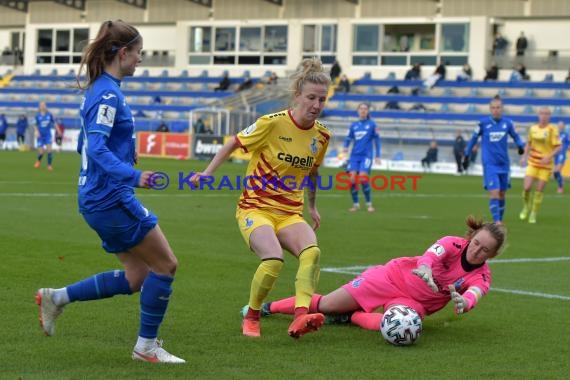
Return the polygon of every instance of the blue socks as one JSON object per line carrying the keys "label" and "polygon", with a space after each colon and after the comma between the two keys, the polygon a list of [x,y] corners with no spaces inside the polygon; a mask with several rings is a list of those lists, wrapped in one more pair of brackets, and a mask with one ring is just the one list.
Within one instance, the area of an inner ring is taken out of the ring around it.
{"label": "blue socks", "polygon": [[71,285],[66,287],[70,302],[94,300],[108,298],[118,294],[133,294],[125,275],[125,271],[116,270],[107,272],[100,273]]}
{"label": "blue socks", "polygon": [[353,202],[354,205],[359,204],[359,200],[358,191],[355,184],[352,184],[350,189]]}
{"label": "blue socks", "polygon": [[52,165],[53,157],[52,153],[50,151],[47,155],[47,157],[48,165]]}
{"label": "blue socks", "polygon": [[500,200],[496,198],[491,198],[489,201],[489,208],[494,222],[500,221],[502,220],[500,212]]}
{"label": "blue socks", "polygon": [[143,338],[156,338],[158,335],[158,329],[165,315],[172,290],[171,285],[174,279],[172,276],[163,275],[159,275],[151,271],[144,281],[142,286],[140,300],[140,308],[141,318],[140,323],[139,336]]}
{"label": "blue socks", "polygon": [[371,187],[369,183],[366,183],[362,185],[362,189],[365,197],[366,203],[369,204],[371,203]]}
{"label": "blue socks", "polygon": [[556,171],[558,172],[554,172],[554,176],[558,184],[558,188],[563,188],[563,177],[561,175],[560,171]]}
{"label": "blue socks", "polygon": [[505,209],[506,200],[504,199],[499,199],[499,211],[500,219],[502,222],[503,218]]}

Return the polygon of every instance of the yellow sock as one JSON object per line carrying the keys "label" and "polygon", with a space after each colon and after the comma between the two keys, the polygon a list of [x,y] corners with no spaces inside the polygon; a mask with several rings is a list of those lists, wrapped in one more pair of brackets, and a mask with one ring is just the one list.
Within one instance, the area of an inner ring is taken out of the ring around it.
{"label": "yellow sock", "polygon": [[268,259],[261,262],[254,275],[251,283],[249,303],[250,308],[254,310],[260,310],[264,299],[265,299],[273,287],[283,266],[283,262],[279,259]]}
{"label": "yellow sock", "polygon": [[296,291],[295,308],[302,307],[309,309],[312,296],[315,292],[318,281],[319,280],[320,270],[319,264],[320,250],[318,246],[314,245],[306,248],[299,254],[299,266],[296,277],[295,286]]}
{"label": "yellow sock", "polygon": [[526,210],[530,210],[530,191],[524,191],[524,189],[522,194],[523,200],[523,205]]}
{"label": "yellow sock", "polygon": [[539,210],[542,202],[543,200],[544,193],[542,192],[535,191],[533,199],[532,212],[532,213],[536,214]]}

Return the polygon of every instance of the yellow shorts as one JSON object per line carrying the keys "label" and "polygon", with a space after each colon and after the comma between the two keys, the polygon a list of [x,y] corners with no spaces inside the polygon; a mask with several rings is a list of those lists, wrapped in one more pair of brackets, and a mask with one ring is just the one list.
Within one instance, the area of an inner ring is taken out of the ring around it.
{"label": "yellow shorts", "polygon": [[545,182],[548,182],[550,178],[552,175],[552,168],[540,168],[532,165],[528,165],[526,169],[525,176],[528,176],[536,178]]}
{"label": "yellow shorts", "polygon": [[258,227],[265,225],[271,226],[274,230],[276,234],[284,228],[297,223],[307,223],[303,217],[297,214],[280,214],[273,211],[257,209],[247,210],[243,210],[238,207],[236,211],[236,218],[241,234],[249,248],[250,245],[249,240],[252,232]]}

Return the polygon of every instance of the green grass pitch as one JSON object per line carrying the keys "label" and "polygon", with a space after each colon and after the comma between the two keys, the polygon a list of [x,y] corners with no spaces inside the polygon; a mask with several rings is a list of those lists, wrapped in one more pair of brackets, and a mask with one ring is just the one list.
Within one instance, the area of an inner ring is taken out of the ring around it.
{"label": "green grass pitch", "polygon": [[[172,184],[164,191],[136,190],[140,200],[154,211],[179,260],[172,301],[160,332],[167,350],[189,361],[185,366],[154,365],[131,361],[130,354],[138,332],[138,296],[119,296],[111,299],[69,305],[58,321],[56,335],[48,339],[39,329],[34,294],[38,287],[60,287],[99,272],[119,268],[117,260],[100,248],[100,241],[77,212],[76,187],[80,156],[71,153],[55,154],[54,171],[33,168],[34,153],[0,152],[0,223],[2,339],[0,345],[0,379],[172,379],[235,379],[462,378],[565,379],[569,370],[570,270],[569,237],[570,195],[555,195],[555,185],[550,182],[536,226],[518,221],[522,181],[516,178],[507,196],[506,224],[509,230],[508,248],[492,266],[493,289],[471,313],[456,317],[450,306],[425,320],[423,335],[415,346],[402,348],[386,345],[379,334],[346,325],[325,327],[296,341],[287,335],[290,316],[272,316],[263,320],[261,340],[242,337],[239,310],[248,300],[250,281],[259,260],[245,247],[233,216],[239,191],[194,191],[177,189],[178,172],[187,173],[205,168],[206,162],[142,159],[138,167],[168,173]],[[350,197],[348,191],[321,191],[316,198],[323,223],[317,234],[322,251],[319,293],[328,293],[350,280],[359,269],[349,269],[385,262],[393,257],[420,254],[440,236],[465,233],[464,217],[469,214],[489,218],[487,195],[481,187],[481,178],[424,174],[416,190],[377,191],[372,194],[377,213],[349,213]],[[284,269],[269,299],[292,295],[297,262],[287,254]],[[227,162],[215,175],[243,176],[245,166]],[[324,169],[321,174],[334,175],[338,170]]]}

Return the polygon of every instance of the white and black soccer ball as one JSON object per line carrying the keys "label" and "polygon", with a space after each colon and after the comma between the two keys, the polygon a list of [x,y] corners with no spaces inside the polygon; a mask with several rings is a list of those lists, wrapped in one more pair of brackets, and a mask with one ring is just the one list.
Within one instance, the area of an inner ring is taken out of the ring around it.
{"label": "white and black soccer ball", "polygon": [[422,321],[420,315],[413,308],[403,305],[394,305],[385,311],[381,323],[380,331],[385,340],[390,343],[397,346],[406,346],[414,344],[419,338],[422,332]]}

